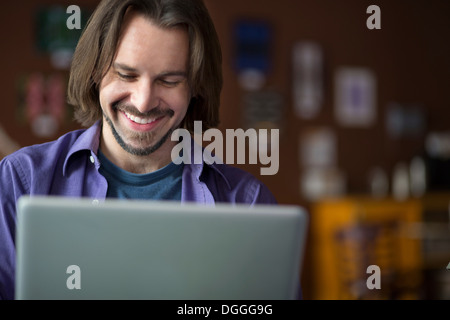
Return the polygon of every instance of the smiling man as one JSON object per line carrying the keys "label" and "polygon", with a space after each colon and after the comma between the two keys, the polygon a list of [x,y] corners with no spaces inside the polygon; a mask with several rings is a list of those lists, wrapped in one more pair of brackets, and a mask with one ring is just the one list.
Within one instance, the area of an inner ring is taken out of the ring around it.
{"label": "smiling man", "polygon": [[250,174],[236,168],[221,164],[176,164],[172,162],[171,151],[178,142],[171,140],[171,133],[179,127],[193,132],[194,121],[201,121],[203,130],[215,127],[219,123],[218,112],[222,82],[220,46],[214,26],[202,0],[105,0],[100,3],[88,22],[76,48],[72,63],[68,88],[68,100],[74,107],[76,121],[88,128],[67,133],[57,140],[43,144],[26,147],[4,158],[0,163],[0,299],[14,299],[16,203],[21,195],[53,195],[90,198],[96,202],[109,198],[166,200],[204,204],[213,204],[218,202],[255,204],[260,203],[275,204],[276,200],[266,186]]}

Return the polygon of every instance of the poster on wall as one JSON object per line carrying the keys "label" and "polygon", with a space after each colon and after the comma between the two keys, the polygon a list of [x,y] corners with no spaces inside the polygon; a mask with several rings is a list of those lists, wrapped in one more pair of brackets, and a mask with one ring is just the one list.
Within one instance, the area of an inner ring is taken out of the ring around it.
{"label": "poster on wall", "polygon": [[376,119],[376,79],[374,74],[370,69],[364,68],[340,67],[335,73],[334,83],[335,87],[335,116],[338,123],[343,126],[356,127],[367,127],[373,125]]}
{"label": "poster on wall", "polygon": [[20,121],[29,125],[34,135],[40,138],[51,138],[56,135],[60,126],[70,119],[65,97],[66,97],[66,88],[67,78],[61,73],[56,72],[52,73],[34,72],[21,76],[18,81],[18,91],[19,101],[18,116]]}
{"label": "poster on wall", "polygon": [[240,86],[247,91],[255,91],[260,90],[265,86],[267,75],[271,66],[270,50],[272,43],[272,30],[269,24],[264,21],[240,20],[235,23],[233,35],[234,45],[234,64]]}
{"label": "poster on wall", "polygon": [[52,66],[58,69],[65,70],[69,68],[75,48],[82,33],[82,29],[86,24],[92,10],[81,7],[80,22],[80,28],[69,29],[67,26],[67,20],[70,16],[66,11],[68,6],[58,5],[50,5],[48,6],[41,6],[36,10],[34,22],[35,45],[38,52],[42,53],[49,54]]}

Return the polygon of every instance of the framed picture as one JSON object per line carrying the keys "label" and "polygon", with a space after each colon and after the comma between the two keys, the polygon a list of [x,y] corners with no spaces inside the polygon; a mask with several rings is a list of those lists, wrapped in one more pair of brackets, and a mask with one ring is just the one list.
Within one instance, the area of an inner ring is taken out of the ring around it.
{"label": "framed picture", "polygon": [[376,119],[376,81],[375,76],[371,70],[364,68],[354,68],[340,67],[335,74],[335,116],[338,123],[343,126],[366,127],[372,125]]}

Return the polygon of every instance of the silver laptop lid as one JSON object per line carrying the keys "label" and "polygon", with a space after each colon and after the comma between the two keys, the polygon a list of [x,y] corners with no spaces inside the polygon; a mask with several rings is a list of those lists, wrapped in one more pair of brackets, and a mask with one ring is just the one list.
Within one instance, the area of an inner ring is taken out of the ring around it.
{"label": "silver laptop lid", "polygon": [[16,299],[240,299],[291,299],[297,296],[307,225],[307,214],[302,208],[294,206],[258,206],[228,205],[204,206],[171,202],[110,200],[94,205],[89,199],[75,199],[51,197],[24,197],[20,199],[18,204],[17,239]]}

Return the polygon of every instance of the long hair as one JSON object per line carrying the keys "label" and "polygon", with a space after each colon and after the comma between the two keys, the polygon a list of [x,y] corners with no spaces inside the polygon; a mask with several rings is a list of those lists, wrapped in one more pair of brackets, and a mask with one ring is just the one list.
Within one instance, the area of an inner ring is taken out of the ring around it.
{"label": "long hair", "polygon": [[189,56],[188,79],[193,98],[191,100],[182,126],[192,132],[194,121],[202,121],[202,130],[217,126],[219,122],[219,115],[220,95],[223,81],[222,76],[222,54],[217,34],[211,18],[202,0],[103,0],[94,11],[88,21],[75,50],[71,66],[68,88],[68,103],[74,106],[74,116],[77,121],[84,126],[90,126],[102,117],[102,113],[99,98],[99,87],[101,81],[113,63],[125,14],[129,8],[145,16],[158,26],[162,28],[172,28],[181,26],[187,28],[189,39]]}

